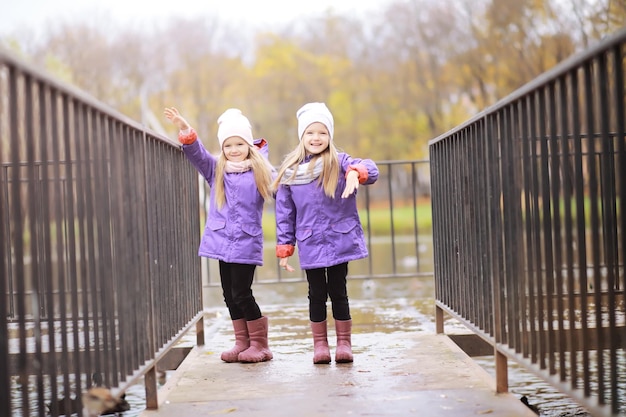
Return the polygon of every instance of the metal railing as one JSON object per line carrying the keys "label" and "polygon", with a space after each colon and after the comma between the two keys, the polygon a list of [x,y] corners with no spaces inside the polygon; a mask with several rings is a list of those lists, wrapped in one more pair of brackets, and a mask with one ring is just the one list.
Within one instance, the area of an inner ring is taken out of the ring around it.
{"label": "metal railing", "polygon": [[464,124],[430,142],[437,329],[442,333],[444,311],[461,321],[495,348],[497,391],[507,391],[507,359],[515,360],[582,404],[595,416],[610,416],[626,414],[626,334],[624,289],[626,285],[626,225],[624,218],[626,195],[625,69],[626,29],[587,51],[569,59]]}
{"label": "metal railing", "polygon": [[196,326],[198,344],[203,343],[202,296],[199,259],[196,255],[199,221],[197,214],[198,189],[193,185],[197,175],[176,144],[149,131],[75,89],[59,83],[16,59],[7,51],[0,51],[0,258],[0,412],[2,416],[59,415],[61,408],[70,409],[72,398],[78,398],[96,376],[119,395],[144,376],[148,408],[156,408],[156,364],[185,332]]}

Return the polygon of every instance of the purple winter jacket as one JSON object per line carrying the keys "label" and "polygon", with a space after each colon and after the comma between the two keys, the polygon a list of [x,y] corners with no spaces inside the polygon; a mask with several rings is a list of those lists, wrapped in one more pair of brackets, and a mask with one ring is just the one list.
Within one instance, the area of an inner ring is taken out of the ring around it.
{"label": "purple winter jacket", "polygon": [[340,168],[339,180],[334,198],[327,197],[317,180],[307,184],[297,185],[280,185],[276,193],[276,215],[277,245],[293,245],[298,247],[300,266],[304,270],[331,266],[367,257],[368,253],[356,203],[356,192],[347,198],[341,198],[346,183],[345,175],[350,165],[360,165],[368,171],[368,178],[362,185],[373,184],[378,178],[379,172],[375,163],[369,159],[355,159],[344,153],[338,153]]}
{"label": "purple winter jacket", "polygon": [[[183,145],[182,149],[187,158],[205,179],[210,187],[210,205],[204,231],[198,251],[199,256],[211,258],[230,263],[251,264],[259,266],[263,265],[263,242],[262,219],[264,201],[257,188],[252,170],[242,173],[225,173],[224,178],[225,184],[226,201],[223,207],[218,211],[215,201],[214,186],[217,157],[209,153],[199,139],[190,145]],[[258,149],[266,158],[268,154],[268,145],[264,139],[258,139],[253,142]]]}

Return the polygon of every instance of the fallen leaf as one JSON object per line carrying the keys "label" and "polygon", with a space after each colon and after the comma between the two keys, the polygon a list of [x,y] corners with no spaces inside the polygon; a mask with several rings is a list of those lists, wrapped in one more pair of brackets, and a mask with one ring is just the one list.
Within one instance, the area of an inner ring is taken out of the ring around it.
{"label": "fallen leaf", "polygon": [[237,408],[235,407],[230,407],[232,408],[228,408],[220,410],[216,410],[209,413],[207,414],[213,415],[220,414],[224,414],[231,413],[237,411]]}

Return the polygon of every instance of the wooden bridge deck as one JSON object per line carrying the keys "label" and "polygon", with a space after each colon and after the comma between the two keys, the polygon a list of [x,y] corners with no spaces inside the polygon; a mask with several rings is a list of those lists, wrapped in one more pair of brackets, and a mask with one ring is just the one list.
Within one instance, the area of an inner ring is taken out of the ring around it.
{"label": "wooden bridge deck", "polygon": [[[447,336],[437,334],[416,324],[421,319],[412,316],[411,309],[391,307],[375,300],[352,305],[354,363],[319,365],[312,364],[312,342],[309,332],[306,306],[275,306],[263,312],[270,318],[270,345],[275,359],[257,364],[225,363],[220,360],[220,352],[231,347],[233,339],[229,321],[224,317],[208,322],[207,344],[193,349],[170,379],[159,391],[159,410],[144,410],[140,417],[182,417],[226,414],[232,416],[297,416],[302,417],[325,416],[464,416],[487,415],[497,417],[535,416],[514,394],[495,394],[495,385],[490,375],[477,365]],[[334,339],[331,321],[329,336],[333,355]]]}

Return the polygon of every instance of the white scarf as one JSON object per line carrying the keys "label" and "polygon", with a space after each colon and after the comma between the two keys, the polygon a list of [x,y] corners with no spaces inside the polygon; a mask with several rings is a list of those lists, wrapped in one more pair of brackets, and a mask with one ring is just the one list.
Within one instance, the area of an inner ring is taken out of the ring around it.
{"label": "white scarf", "polygon": [[[248,171],[252,169],[252,163],[250,159],[245,159],[244,161],[236,162],[226,160],[225,173],[243,173]],[[276,169],[267,159],[263,159],[270,172],[275,173]]]}
{"label": "white scarf", "polygon": [[307,184],[317,179],[321,174],[323,167],[323,163],[321,158],[317,158],[313,167],[310,171],[310,162],[298,165],[295,175],[296,176],[292,178],[294,171],[292,168],[288,168],[285,172],[281,179],[280,183],[283,184],[298,185]]}
{"label": "white scarf", "polygon": [[227,161],[226,160],[225,172],[230,173],[241,173],[246,172],[251,169],[251,161],[248,159],[239,162]]}

